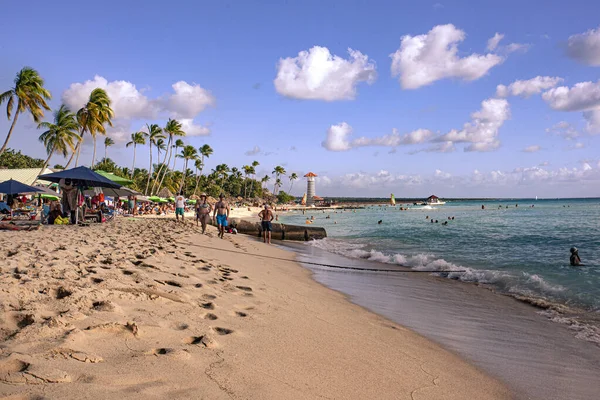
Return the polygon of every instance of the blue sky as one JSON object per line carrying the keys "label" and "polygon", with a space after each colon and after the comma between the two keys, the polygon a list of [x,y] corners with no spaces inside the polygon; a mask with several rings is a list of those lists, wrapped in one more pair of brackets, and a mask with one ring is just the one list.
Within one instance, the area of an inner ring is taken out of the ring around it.
{"label": "blue sky", "polygon": [[[132,148],[125,149],[122,139],[151,121],[163,125],[169,116],[193,120],[186,142],[198,147],[207,142],[215,151],[206,168],[222,163],[239,167],[258,159],[263,175],[279,164],[300,175],[312,170],[318,174],[318,195],[354,195],[439,196],[597,196],[600,177],[599,153],[600,101],[597,97],[600,61],[599,3],[592,1],[533,1],[477,2],[443,1],[435,2],[361,1],[318,1],[284,2],[264,1],[200,2],[104,1],[100,9],[96,3],[62,1],[58,4],[34,1],[26,12],[15,1],[4,6],[6,32],[15,32],[1,37],[0,91],[8,90],[17,71],[25,65],[37,68],[53,95],[51,106],[57,109],[63,100],[73,107],[88,94],[90,87],[103,82],[123,97],[117,112],[121,117],[110,132],[120,143],[109,151],[111,157],[124,166],[131,164]],[[31,118],[20,118],[10,146],[40,158],[46,155]],[[138,149],[137,165],[148,168],[147,148]],[[295,76],[278,78],[283,65],[278,62],[289,58],[287,65]],[[0,117],[0,139],[4,139],[10,122]],[[524,81],[525,95],[508,85],[518,80]],[[488,48],[488,40],[497,33],[504,35],[497,45]],[[84,147],[84,164],[91,161],[90,140]],[[341,59],[323,61],[323,48]],[[417,58],[409,56],[421,43],[426,45]],[[572,90],[580,81],[593,83],[579,91]],[[391,54],[396,53],[399,61],[393,75]],[[354,59],[347,49],[358,51],[365,59]],[[497,85],[507,85],[506,93],[499,95]],[[310,58],[304,63],[298,53],[305,51]],[[302,194],[303,184],[296,184],[295,194]],[[258,146],[260,154],[244,154]],[[61,156],[55,156],[52,163],[63,163]],[[401,136],[418,131],[410,140]]]}

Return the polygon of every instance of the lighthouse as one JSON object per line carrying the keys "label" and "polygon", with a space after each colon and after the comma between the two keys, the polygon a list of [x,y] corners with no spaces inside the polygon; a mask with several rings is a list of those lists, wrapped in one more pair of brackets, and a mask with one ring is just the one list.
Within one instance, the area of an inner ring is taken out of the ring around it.
{"label": "lighthouse", "polygon": [[303,176],[308,179],[307,180],[307,194],[306,205],[311,207],[314,203],[314,199],[313,198],[315,195],[315,179],[317,175],[311,172],[310,172]]}

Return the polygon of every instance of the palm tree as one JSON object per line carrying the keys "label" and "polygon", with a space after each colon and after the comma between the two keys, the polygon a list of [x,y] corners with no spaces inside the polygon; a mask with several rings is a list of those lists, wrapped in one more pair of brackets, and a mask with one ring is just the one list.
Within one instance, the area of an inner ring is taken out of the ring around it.
{"label": "palm tree", "polygon": [[253,191],[254,180],[257,178],[255,177],[256,171],[256,167],[260,165],[260,164],[257,160],[253,161],[251,165],[253,170],[252,175],[253,180],[251,182],[250,189],[251,194]]}
{"label": "palm tree", "polygon": [[136,151],[136,147],[139,143],[141,145],[145,144],[145,137],[144,132],[136,132],[131,134],[131,141],[126,144],[126,147],[133,145],[134,151],[132,167],[131,174],[131,178],[129,179],[133,179],[135,168]]}
{"label": "palm tree", "polygon": [[246,192],[247,185],[247,181],[252,173],[253,168],[252,166],[244,165],[242,168],[244,172],[244,174],[246,178],[244,182],[244,198],[247,198],[247,190]]}
{"label": "palm tree", "polygon": [[207,144],[204,144],[203,146],[198,149],[198,151],[200,155],[200,161],[201,161],[199,169],[200,169],[200,173],[197,177],[196,187],[194,191],[194,195],[196,192],[196,190],[198,186],[200,177],[202,175],[202,171],[204,167],[204,157],[209,158],[212,153],[213,153],[213,149]]}
{"label": "palm tree", "polygon": [[274,193],[272,194],[276,195],[278,190],[281,185],[281,180],[279,179],[281,175],[286,175],[286,173],[285,169],[281,166],[276,166],[271,174],[275,174],[276,181],[274,185]]}
{"label": "palm tree", "polygon": [[107,159],[107,148],[114,145],[115,144],[114,140],[109,137],[106,137],[104,141],[105,151],[105,157],[103,158]]}
{"label": "palm tree", "polygon": [[51,95],[49,91],[43,87],[44,81],[39,75],[37,71],[29,67],[24,67],[17,75],[14,81],[14,87],[0,95],[0,105],[7,100],[7,118],[11,120],[12,111],[16,99],[16,109],[13,120],[4,143],[0,149],[0,156],[6,149],[17,121],[19,114],[29,111],[36,123],[40,123],[44,115],[44,110],[51,110],[45,101],[51,99]]}
{"label": "palm tree", "polygon": [[[177,139],[175,142],[174,146],[175,150],[175,154],[177,154],[178,148],[181,148],[185,146],[185,144],[182,139]],[[173,165],[171,169],[175,170],[176,160],[178,158],[177,156],[173,158]]]}
{"label": "palm tree", "polygon": [[194,194],[195,196],[198,187],[201,174],[198,173],[198,170],[202,171],[204,165],[200,157],[195,160],[196,176],[196,182],[194,190]]}
{"label": "palm tree", "polygon": [[148,132],[143,134],[148,137],[149,149],[150,156],[149,169],[148,177],[144,194],[148,195],[148,189],[150,181],[152,168],[152,145],[157,143],[158,139],[162,140],[166,137],[162,134],[162,129],[156,124],[146,124]]}
{"label": "palm tree", "polygon": [[188,161],[196,159],[198,155],[197,150],[193,146],[189,145],[185,145],[182,150],[181,154],[176,156],[184,159],[184,166],[182,170],[183,175],[179,189],[179,192],[181,192],[184,184],[187,173],[187,169]]}
{"label": "palm tree", "polygon": [[54,153],[59,153],[66,157],[70,151],[75,151],[75,142],[80,138],[78,134],[78,125],[75,118],[75,114],[70,111],[65,105],[62,105],[54,114],[54,123],[42,122],[38,124],[38,129],[44,128],[48,129],[40,135],[39,140],[45,145],[48,156],[40,172],[41,175],[49,163],[51,158]]}
{"label": "palm tree", "polygon": [[229,167],[225,164],[220,164],[215,167],[212,172],[216,174],[216,175],[219,180],[219,186],[223,187],[223,182],[227,175],[230,171]]}
{"label": "palm tree", "polygon": [[269,175],[265,175],[261,180],[261,183],[264,184],[264,188],[266,188],[266,185],[270,179]]}
{"label": "palm tree", "polygon": [[[172,154],[172,145],[174,136],[185,136],[185,133],[182,129],[181,123],[173,119],[169,119],[163,131],[168,135],[167,149],[166,147],[165,157],[158,171],[157,180],[164,167],[168,168],[169,167]],[[166,173],[160,177],[160,182],[154,181],[159,184],[156,188],[156,191],[160,190]],[[154,191],[154,184],[153,186],[153,193]],[[167,159],[167,154],[168,156],[168,162]]]}
{"label": "palm tree", "polygon": [[157,160],[160,161],[160,154],[161,150],[165,150],[166,148],[166,144],[163,138],[159,138],[154,145],[157,149]]}
{"label": "palm tree", "polygon": [[[77,120],[80,126],[80,134],[81,138],[77,145],[75,159],[75,166],[77,166],[82,144],[84,139],[84,135],[87,130],[94,139],[94,147],[92,161],[93,166],[95,162],[96,150],[96,133],[106,134],[105,123],[112,127],[112,118],[114,114],[110,106],[111,101],[106,92],[100,88],[95,88],[90,94],[88,101],[77,113]],[[69,166],[74,156],[68,161],[67,166]]]}
{"label": "palm tree", "polygon": [[288,194],[291,194],[291,192],[293,185],[294,181],[298,179],[298,175],[296,173],[292,173],[289,177],[290,183],[290,188]]}

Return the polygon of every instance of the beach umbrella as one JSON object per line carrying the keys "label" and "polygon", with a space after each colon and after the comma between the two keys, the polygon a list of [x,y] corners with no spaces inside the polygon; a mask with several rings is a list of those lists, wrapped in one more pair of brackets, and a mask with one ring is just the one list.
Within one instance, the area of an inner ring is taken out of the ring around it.
{"label": "beach umbrella", "polygon": [[160,202],[161,198],[160,200],[160,197],[156,196],[152,196],[148,198],[150,201],[155,202]]}
{"label": "beach umbrella", "polygon": [[121,185],[124,185],[133,183],[134,182],[126,178],[121,177],[109,172],[107,172],[100,170],[96,170],[95,172],[107,178],[112,181]]}
{"label": "beach umbrella", "polygon": [[187,203],[190,204],[195,205],[197,202],[197,200],[187,200]]}
{"label": "beach umbrella", "polygon": [[48,181],[55,182],[59,182],[63,179],[69,179],[73,180],[75,186],[84,187],[98,187],[119,189],[122,185],[118,184],[86,167],[83,166],[39,176],[38,178]]}
{"label": "beach umbrella", "polygon": [[11,195],[27,193],[35,193],[44,191],[32,186],[26,185],[16,180],[10,179],[10,180],[0,183],[0,193]]}
{"label": "beach umbrella", "polygon": [[[118,197],[126,197],[130,195],[141,197],[141,193],[126,187],[122,187],[117,189],[111,188],[103,188],[102,191],[105,196]],[[93,197],[96,193],[92,190],[85,190],[84,195]]]}
{"label": "beach umbrella", "polygon": [[57,195],[46,194],[42,194],[39,196],[43,199],[46,199],[56,201],[60,199]]}

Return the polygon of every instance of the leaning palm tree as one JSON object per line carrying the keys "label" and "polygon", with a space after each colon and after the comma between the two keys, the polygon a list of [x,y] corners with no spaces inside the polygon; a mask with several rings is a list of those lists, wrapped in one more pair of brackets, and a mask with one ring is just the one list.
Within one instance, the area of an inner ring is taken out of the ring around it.
{"label": "leaning palm tree", "polygon": [[252,175],[253,180],[250,183],[250,193],[254,192],[253,191],[254,180],[256,179],[256,166],[257,168],[260,164],[257,160],[253,161],[251,165],[253,170]]}
{"label": "leaning palm tree", "polygon": [[160,155],[162,149],[164,151],[166,148],[166,144],[163,138],[160,138],[156,141],[155,146],[157,149],[157,159],[160,163]]}
{"label": "leaning palm tree", "polygon": [[143,134],[148,138],[150,157],[149,166],[149,170],[147,182],[144,194],[148,195],[148,189],[150,181],[152,168],[152,145],[157,143],[158,139],[162,140],[166,137],[162,134],[162,129],[156,124],[146,124],[148,132]]}
{"label": "leaning palm tree", "polygon": [[[111,101],[104,89],[96,88],[91,92],[87,103],[81,109],[77,111],[77,119],[80,126],[80,133],[81,139],[77,145],[75,157],[75,166],[77,166],[80,153],[86,131],[94,138],[94,145],[92,161],[92,166],[95,162],[96,150],[96,137],[97,133],[106,134],[105,123],[112,127],[112,118],[114,114],[110,106]],[[73,158],[72,156],[66,165],[69,166]]]}
{"label": "leaning palm tree", "polygon": [[131,174],[131,178],[129,179],[133,179],[135,168],[136,151],[136,147],[139,143],[141,145],[145,144],[145,139],[144,132],[136,132],[131,134],[131,141],[126,144],[126,147],[131,147],[129,146],[133,145],[133,150],[134,150],[132,167]]}
{"label": "leaning palm tree", "polygon": [[290,188],[288,194],[291,194],[291,192],[293,185],[294,181],[298,179],[298,175],[295,173],[291,173],[289,177],[290,183]]}
{"label": "leaning palm tree", "polygon": [[7,100],[7,117],[10,121],[12,115],[12,111],[16,101],[16,109],[13,120],[4,143],[0,149],[0,155],[5,152],[18,118],[19,114],[29,111],[36,123],[40,123],[44,115],[44,110],[51,110],[45,101],[51,99],[51,95],[49,91],[43,87],[44,81],[39,75],[37,71],[29,67],[24,67],[17,75],[14,81],[14,87],[0,95],[0,105]]}
{"label": "leaning palm tree", "polygon": [[279,188],[281,184],[280,177],[282,175],[286,175],[286,173],[285,169],[281,166],[276,166],[273,171],[272,174],[274,174],[276,179],[276,182],[274,186],[274,193],[272,194],[276,195]]}
{"label": "leaning palm tree", "polygon": [[71,152],[75,150],[75,144],[80,138],[78,134],[78,125],[75,118],[75,114],[70,111],[65,105],[62,105],[54,114],[54,123],[44,122],[39,123],[37,129],[48,129],[40,135],[39,140],[45,145],[48,156],[41,169],[40,174],[42,174],[44,170],[48,165],[53,154],[56,153],[62,154],[65,158]]}
{"label": "leaning palm tree", "polygon": [[189,145],[185,145],[182,150],[181,154],[176,157],[184,159],[184,166],[182,170],[183,175],[182,178],[181,183],[179,187],[179,192],[181,192],[184,184],[188,169],[187,168],[189,160],[195,160],[198,155],[197,150],[193,146]]}
{"label": "leaning palm tree", "polygon": [[[176,155],[179,148],[183,148],[185,145],[185,144],[182,139],[177,139],[174,145],[175,153]],[[177,156],[175,157],[173,157],[173,165],[170,169],[175,170]]]}
{"label": "leaning palm tree", "polygon": [[106,161],[107,157],[107,148],[112,146],[115,144],[114,140],[109,137],[106,137],[104,141],[105,152],[105,156],[104,158]]}
{"label": "leaning palm tree", "polygon": [[[163,131],[168,135],[167,147],[165,152],[165,156],[157,174],[157,179],[154,183],[158,184],[154,190],[154,186],[152,192],[160,190],[166,173],[161,176],[160,175],[164,167],[168,168],[169,167],[172,154],[172,145],[174,136],[185,136],[185,132],[182,130],[182,126],[180,122],[173,119],[169,119]],[[160,182],[158,182],[158,177],[160,177]],[[168,156],[168,162],[167,159],[167,154]]]}

